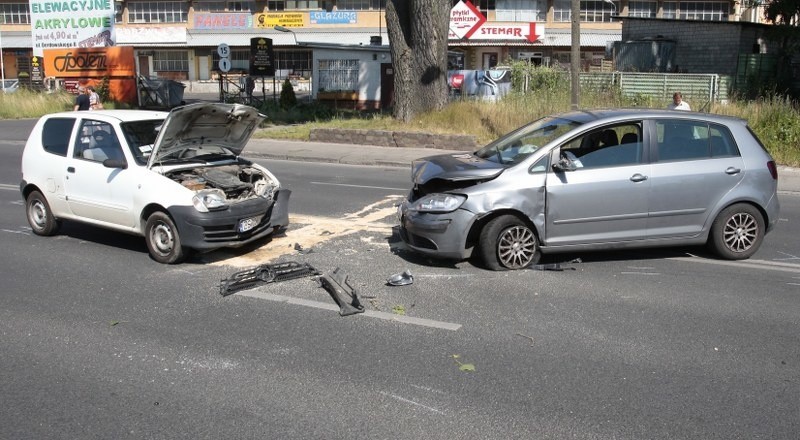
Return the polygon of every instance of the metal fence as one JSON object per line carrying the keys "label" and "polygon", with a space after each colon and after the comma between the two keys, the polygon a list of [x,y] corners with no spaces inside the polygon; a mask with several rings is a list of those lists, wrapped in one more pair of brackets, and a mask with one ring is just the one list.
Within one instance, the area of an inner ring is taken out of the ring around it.
{"label": "metal fence", "polygon": [[680,91],[685,98],[693,103],[693,109],[700,110],[706,109],[711,103],[727,101],[731,77],[715,74],[658,73],[622,72],[597,73],[580,73],[581,88],[597,90],[607,88],[618,87],[623,95],[627,97],[646,97],[659,100],[670,101],[674,92]]}

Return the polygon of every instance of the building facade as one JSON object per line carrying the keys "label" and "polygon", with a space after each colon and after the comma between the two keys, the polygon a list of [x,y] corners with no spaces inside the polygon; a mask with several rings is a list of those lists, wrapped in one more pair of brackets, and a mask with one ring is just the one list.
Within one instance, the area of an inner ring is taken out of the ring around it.
{"label": "building facade", "polygon": [[[348,45],[388,45],[385,16],[385,0],[261,0],[247,1],[213,0],[169,1],[124,0],[114,1],[116,45],[134,47],[137,72],[145,76],[167,78],[190,83],[212,82],[218,74],[219,58],[216,49],[223,42],[230,47],[231,73],[248,71],[250,38],[265,37],[273,39],[277,77],[309,78],[314,70],[312,50],[303,44],[334,43]],[[451,38],[450,50],[453,69],[490,69],[510,59],[523,59],[538,64],[570,64],[571,28],[571,0],[475,0],[474,6],[486,19],[486,23],[510,27],[535,23],[538,38],[517,39],[494,35],[489,38]],[[581,1],[581,62],[585,70],[611,56],[613,43],[622,39],[621,17],[719,21],[759,21],[762,14],[757,10],[742,9],[741,2],[730,0],[687,1],[644,0]],[[23,77],[30,66],[32,56],[30,3],[22,0],[0,0],[0,45],[5,77]]]}

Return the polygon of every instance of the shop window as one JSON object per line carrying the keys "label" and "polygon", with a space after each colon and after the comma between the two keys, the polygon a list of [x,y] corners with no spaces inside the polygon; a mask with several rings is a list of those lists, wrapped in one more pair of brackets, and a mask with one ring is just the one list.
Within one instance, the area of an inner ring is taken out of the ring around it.
{"label": "shop window", "polygon": [[319,80],[319,91],[335,91],[358,90],[359,62],[357,59],[349,60],[342,60],[337,59],[333,60],[318,60]]}
{"label": "shop window", "polygon": [[189,68],[188,51],[155,51],[153,57],[153,67],[156,72],[188,72]]}
{"label": "shop window", "polygon": [[128,23],[174,23],[187,22],[188,12],[187,2],[183,1],[130,1],[128,4]]}

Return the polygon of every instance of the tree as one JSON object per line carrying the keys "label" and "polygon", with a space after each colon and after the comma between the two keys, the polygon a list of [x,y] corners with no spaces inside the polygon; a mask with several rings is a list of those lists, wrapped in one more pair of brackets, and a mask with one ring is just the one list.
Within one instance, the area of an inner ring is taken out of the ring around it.
{"label": "tree", "polygon": [[280,107],[285,110],[291,109],[297,105],[296,95],[290,80],[286,78],[282,86],[279,102]]}
{"label": "tree", "polygon": [[447,53],[451,0],[388,0],[386,6],[386,15],[387,31],[391,45],[391,52],[394,70],[394,90],[395,96],[393,114],[395,118],[408,122],[417,114],[422,112],[442,109],[447,103],[448,96],[447,79]]}
{"label": "tree", "polygon": [[[800,52],[800,0],[771,0],[764,8],[764,17],[776,24],[768,30],[767,34],[769,38],[779,43],[781,48],[777,69],[779,87],[786,90],[791,90],[792,76],[791,59]],[[799,90],[794,90],[794,94],[800,94]],[[760,4],[761,0],[755,0],[756,4]]]}

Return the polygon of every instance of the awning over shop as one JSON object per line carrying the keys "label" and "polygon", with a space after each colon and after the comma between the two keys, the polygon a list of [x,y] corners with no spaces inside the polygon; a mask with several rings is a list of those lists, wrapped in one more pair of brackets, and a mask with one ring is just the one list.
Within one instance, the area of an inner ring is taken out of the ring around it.
{"label": "awning over shop", "polygon": [[[454,47],[506,46],[513,47],[567,47],[571,46],[571,33],[570,29],[547,29],[547,33],[537,41],[532,43],[522,40],[474,40],[450,41],[449,46]],[[594,30],[592,31],[581,31],[580,42],[580,47],[606,47],[608,42],[621,41],[621,31],[602,31]]]}
{"label": "awning over shop", "polygon": [[[249,47],[251,38],[264,37],[272,39],[274,46],[290,46],[321,43],[334,43],[345,45],[370,45],[370,39],[379,33],[366,31],[362,32],[311,32],[307,31],[281,32],[270,29],[259,31],[235,32],[225,32],[201,30],[188,30],[187,45],[191,47],[206,47],[211,46],[215,47],[221,43],[225,43],[232,47],[243,46]],[[388,36],[384,33],[382,37],[383,44],[388,44]]]}
{"label": "awning over shop", "polygon": [[31,32],[9,31],[4,31],[2,35],[2,46],[4,50],[8,49],[21,48],[29,49],[32,48],[32,41]]}
{"label": "awning over shop", "polygon": [[116,44],[124,46],[147,46],[182,47],[187,45],[187,30],[182,27],[120,27],[115,27],[116,39]]}

